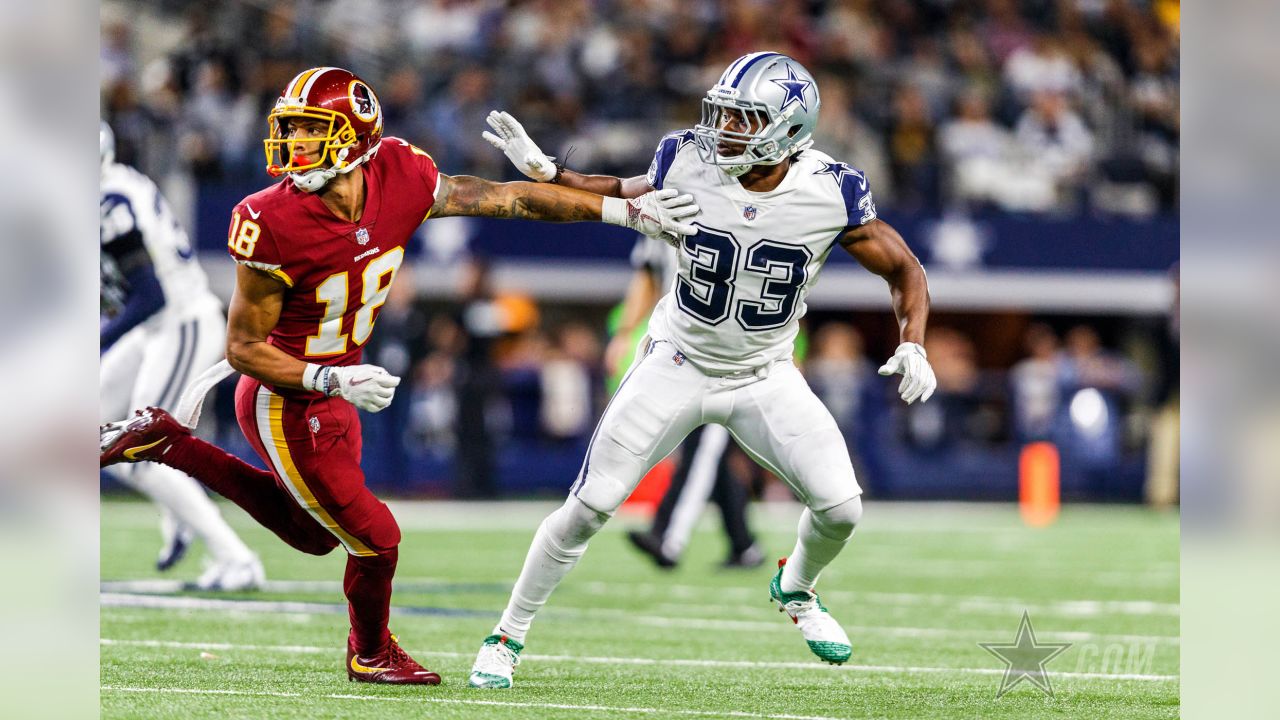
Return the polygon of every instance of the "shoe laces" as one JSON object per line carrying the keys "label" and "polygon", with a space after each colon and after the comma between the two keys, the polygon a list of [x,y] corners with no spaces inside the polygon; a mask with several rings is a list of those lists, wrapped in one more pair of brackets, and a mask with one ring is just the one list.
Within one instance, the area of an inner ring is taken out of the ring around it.
{"label": "shoe laces", "polygon": [[421,667],[399,644],[397,635],[391,633],[389,648],[389,658],[390,662],[393,667]]}
{"label": "shoe laces", "polygon": [[492,643],[487,643],[483,645],[476,661],[477,668],[483,672],[491,668],[499,668],[504,669],[509,667],[513,668],[520,664],[520,656],[503,642],[499,641]]}
{"label": "shoe laces", "polygon": [[796,617],[817,610],[823,612],[827,611],[825,607],[816,593],[810,591],[804,593],[802,598],[794,599],[787,602],[783,605],[784,610],[791,616]]}

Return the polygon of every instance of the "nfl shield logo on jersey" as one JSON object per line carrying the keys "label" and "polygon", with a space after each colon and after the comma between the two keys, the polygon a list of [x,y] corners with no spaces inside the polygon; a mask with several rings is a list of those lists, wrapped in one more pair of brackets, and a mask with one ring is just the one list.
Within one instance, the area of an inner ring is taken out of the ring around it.
{"label": "nfl shield logo on jersey", "polygon": [[356,241],[362,246],[367,244],[370,240],[370,235],[367,229],[362,227],[357,230],[355,234]]}
{"label": "nfl shield logo on jersey", "polygon": [[743,214],[744,218],[748,221],[752,221],[756,218],[757,214],[757,210],[753,205],[748,205],[743,207]]}

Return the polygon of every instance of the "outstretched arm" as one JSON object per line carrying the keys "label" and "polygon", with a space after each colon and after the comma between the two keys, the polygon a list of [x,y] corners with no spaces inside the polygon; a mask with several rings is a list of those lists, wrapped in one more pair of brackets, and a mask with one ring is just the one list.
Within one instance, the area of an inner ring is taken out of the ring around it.
{"label": "outstretched arm", "polygon": [[900,343],[894,354],[877,372],[885,376],[901,373],[903,377],[898,389],[903,400],[910,404],[917,400],[927,401],[935,390],[937,382],[923,345],[930,304],[927,280],[923,267],[894,228],[880,219],[875,220],[847,231],[841,238],[841,244],[862,266],[884,278],[890,286],[892,304],[900,330]]}
{"label": "outstretched arm", "polygon": [[605,196],[620,198],[636,198],[655,189],[648,182],[647,177],[642,175],[630,178],[622,178],[604,175],[585,175],[565,168],[553,182],[566,187],[575,188]]}
{"label": "outstretched arm", "polygon": [[546,155],[529,136],[521,124],[507,112],[492,111],[486,119],[493,131],[484,131],[482,135],[486,141],[503,152],[524,175],[538,182],[553,183],[594,193],[602,196],[627,199],[639,197],[655,189],[649,183],[645,176],[622,178],[605,175],[586,175],[558,167],[552,158]]}
{"label": "outstretched arm", "polygon": [[472,176],[448,176],[440,174],[435,204],[431,213],[431,217],[464,216],[480,216],[500,218],[517,218],[559,222],[602,221],[605,199],[599,195],[577,189],[533,182],[519,182],[499,183]]}
{"label": "outstretched arm", "polygon": [[699,212],[690,195],[681,195],[670,189],[646,194],[634,199],[604,197],[582,190],[553,184],[522,182],[499,183],[471,176],[448,176],[440,174],[431,217],[460,216],[477,216],[526,219],[556,222],[600,221],[630,228],[647,235],[667,234],[692,235],[697,229],[686,221]]}

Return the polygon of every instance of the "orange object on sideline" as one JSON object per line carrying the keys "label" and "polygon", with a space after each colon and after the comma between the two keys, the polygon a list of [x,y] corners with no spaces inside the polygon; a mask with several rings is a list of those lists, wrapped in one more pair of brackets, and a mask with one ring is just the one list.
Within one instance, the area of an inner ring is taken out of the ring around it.
{"label": "orange object on sideline", "polygon": [[670,484],[675,465],[671,458],[666,458],[651,469],[641,481],[623,505],[635,510],[643,509],[648,512],[654,512]]}
{"label": "orange object on sideline", "polygon": [[1021,514],[1026,524],[1035,527],[1043,527],[1052,524],[1058,515],[1060,507],[1060,458],[1056,446],[1049,442],[1034,442],[1025,446],[1021,452],[1019,472],[1019,502]]}

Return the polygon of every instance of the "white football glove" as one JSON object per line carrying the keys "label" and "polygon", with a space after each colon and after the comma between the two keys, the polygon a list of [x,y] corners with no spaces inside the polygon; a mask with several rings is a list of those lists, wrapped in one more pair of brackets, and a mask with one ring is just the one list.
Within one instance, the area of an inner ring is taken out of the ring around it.
{"label": "white football glove", "polygon": [[536,181],[548,182],[555,178],[557,171],[553,158],[542,152],[529,136],[521,124],[509,113],[494,110],[485,119],[494,132],[484,131],[481,136],[497,149],[502,151],[522,174]]}
{"label": "white football glove", "polygon": [[898,346],[894,354],[877,372],[883,376],[890,376],[896,373],[901,373],[903,377],[898,390],[903,400],[910,404],[918,399],[922,402],[927,401],[935,391],[937,384],[935,375],[928,361],[924,348],[917,343],[905,342]]}
{"label": "white football glove", "polygon": [[657,236],[672,244],[679,240],[679,236],[696,234],[698,228],[685,221],[701,212],[692,195],[682,194],[672,187],[650,192],[633,199],[605,197],[602,208],[602,220],[607,223],[624,226],[648,236]]}
{"label": "white football glove", "polygon": [[304,386],[332,396],[341,396],[359,409],[369,412],[378,412],[386,408],[392,402],[395,387],[399,385],[400,379],[379,366],[363,364],[351,366],[309,366],[304,376]]}

